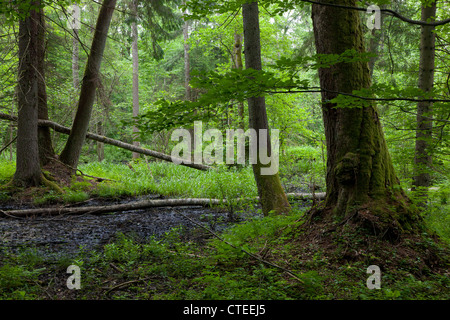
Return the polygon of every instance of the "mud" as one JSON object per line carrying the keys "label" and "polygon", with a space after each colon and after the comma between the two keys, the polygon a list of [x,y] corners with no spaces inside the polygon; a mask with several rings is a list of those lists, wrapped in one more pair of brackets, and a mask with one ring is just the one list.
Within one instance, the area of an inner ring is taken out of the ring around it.
{"label": "mud", "polygon": [[[145,242],[152,238],[161,238],[175,228],[180,232],[176,233],[182,240],[203,241],[212,235],[205,230],[194,224],[191,219],[213,231],[218,232],[235,223],[237,218],[242,221],[250,217],[259,215],[256,209],[248,211],[245,215],[241,213],[231,215],[226,209],[208,208],[197,206],[188,206],[184,207],[174,207],[152,208],[98,215],[89,214],[81,215],[68,215],[27,218],[20,218],[4,217],[0,218],[0,247],[15,251],[25,248],[30,248],[46,255],[58,255],[67,256],[76,255],[81,249],[89,251],[100,248],[106,244],[115,240],[119,233],[132,237],[137,241]],[[100,205],[115,204],[154,198],[157,196],[149,196],[116,201],[94,200],[88,201],[82,205]],[[24,209],[30,206],[0,205],[0,210]]]}

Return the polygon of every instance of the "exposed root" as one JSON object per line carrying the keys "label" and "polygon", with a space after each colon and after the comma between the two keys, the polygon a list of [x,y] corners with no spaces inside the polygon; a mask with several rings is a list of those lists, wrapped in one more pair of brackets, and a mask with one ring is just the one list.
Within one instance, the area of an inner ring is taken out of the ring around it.
{"label": "exposed root", "polygon": [[64,194],[64,190],[55,182],[50,179],[46,178],[46,174],[44,173],[42,173],[41,177],[42,183],[43,185],[60,194]]}

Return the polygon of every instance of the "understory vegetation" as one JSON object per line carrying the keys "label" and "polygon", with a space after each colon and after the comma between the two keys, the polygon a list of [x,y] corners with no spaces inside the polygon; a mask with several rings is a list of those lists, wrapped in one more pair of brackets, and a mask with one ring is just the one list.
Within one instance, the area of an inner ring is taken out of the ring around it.
{"label": "understory vegetation", "polygon": [[[411,252],[398,251],[395,245],[387,246],[376,237],[357,232],[349,225],[347,229],[332,232],[328,235],[317,234],[326,244],[319,244],[317,240],[302,240],[302,234],[306,234],[302,227],[308,224],[305,213],[310,207],[310,202],[291,200],[294,210],[288,215],[245,215],[248,210],[258,210],[255,201],[233,205],[235,222],[222,232],[211,230],[210,223],[198,220],[192,222],[191,227],[177,227],[159,237],[144,240],[133,234],[117,233],[115,240],[94,250],[85,250],[81,247],[76,255],[45,254],[33,247],[23,246],[16,248],[2,247],[0,263],[0,299],[246,299],[439,299],[449,299],[449,274],[432,272],[420,256],[413,254],[419,246],[424,252],[430,250],[445,253],[450,242],[450,210],[448,186],[442,185],[430,194],[430,205],[422,215],[431,231],[422,244],[408,238],[401,240],[410,246]],[[256,189],[250,168],[222,168],[216,171],[204,172],[160,162],[136,161],[130,167],[122,163],[92,162],[79,167],[86,181],[73,183],[62,198],[49,192],[33,198],[35,206],[82,202],[90,198],[118,199],[143,195],[151,193],[171,197],[191,197],[230,198],[256,196]],[[293,170],[310,172],[311,161],[306,157],[296,162],[295,170],[291,164],[279,168],[285,187],[303,184],[292,180]],[[381,290],[369,290],[366,285],[368,265],[377,264],[381,267]],[[66,270],[69,265],[78,265],[81,271],[81,290],[67,290],[66,283],[68,276]],[[14,163],[2,160],[0,176],[2,182],[8,181],[14,172]],[[93,188],[91,182],[94,176],[106,179]],[[313,178],[320,186],[320,178],[308,177],[303,183],[306,189]],[[319,172],[323,164],[317,159],[316,168]],[[291,158],[293,152],[301,153],[297,148],[287,152]],[[431,240],[438,234],[440,245]],[[7,201],[8,195],[2,193],[3,201]]]}
{"label": "understory vegetation", "polygon": [[[324,1],[290,0],[228,1],[212,0],[25,0],[0,2],[0,299],[47,300],[124,299],[181,300],[264,300],[446,300],[450,299],[450,36],[449,1],[375,0],[374,17],[363,7],[369,4],[354,0]],[[76,265],[80,271],[81,289],[69,289],[67,268]],[[381,269],[379,288],[370,288],[370,266]],[[175,155],[185,163],[170,163]],[[369,24],[380,19],[380,27]]]}

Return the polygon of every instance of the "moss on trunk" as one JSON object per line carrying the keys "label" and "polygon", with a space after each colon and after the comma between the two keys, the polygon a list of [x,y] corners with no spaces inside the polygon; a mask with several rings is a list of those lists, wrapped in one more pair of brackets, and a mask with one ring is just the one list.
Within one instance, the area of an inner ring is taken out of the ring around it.
{"label": "moss on trunk", "polygon": [[[322,90],[323,114],[327,146],[327,198],[325,204],[326,212],[332,212],[336,219],[342,221],[351,216],[357,217],[376,232],[396,233],[418,224],[418,214],[411,209],[408,198],[400,188],[384,137],[375,103],[360,102],[357,106],[339,105],[328,102],[337,96],[336,92],[351,93],[355,90],[370,87],[371,83],[368,62],[360,62],[342,63],[318,70]],[[360,53],[365,52],[359,12],[329,6],[313,5],[312,13],[317,53],[324,54],[340,54],[348,50],[355,50]],[[355,0],[341,0],[339,4],[355,7]]]}

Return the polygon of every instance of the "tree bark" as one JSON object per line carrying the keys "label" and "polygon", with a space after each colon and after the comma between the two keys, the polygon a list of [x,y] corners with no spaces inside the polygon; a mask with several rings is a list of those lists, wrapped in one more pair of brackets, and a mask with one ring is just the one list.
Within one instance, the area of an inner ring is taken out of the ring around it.
{"label": "tree bark", "polygon": [[[138,13],[136,0],[132,0],[130,4],[130,8],[135,20],[133,22],[131,26],[132,32],[132,49],[133,71],[133,117],[137,117],[139,114],[139,69],[138,46],[138,40],[137,17]],[[133,145],[139,147],[139,141],[135,141],[137,135],[139,131],[136,125],[133,125]],[[140,157],[140,153],[133,152],[132,157],[134,160]]]}
{"label": "tree bark", "polygon": [[99,13],[93,40],[84,75],[82,83],[79,101],[76,115],[73,124],[71,132],[64,148],[60,156],[60,161],[76,169],[81,152],[85,139],[91,117],[95,97],[95,93],[98,86],[100,74],[100,68],[107,37],[109,27],[116,4],[116,0],[104,0]]}
{"label": "tree bark", "polygon": [[[19,21],[19,57],[18,80],[18,120],[17,143],[16,170],[13,180],[15,184],[25,187],[38,186],[41,182],[41,170],[39,160],[38,137],[38,116],[39,94],[39,76],[38,72],[39,66],[39,13],[34,10],[30,10],[29,15]],[[36,6],[40,4],[38,0],[31,3]]]}
{"label": "tree bark", "polygon": [[[324,212],[331,212],[333,216],[342,219],[365,207],[381,225],[389,224],[391,231],[400,229],[408,224],[412,215],[407,204],[408,200],[399,186],[399,181],[396,176],[384,137],[382,128],[375,104],[365,104],[360,107],[343,107],[327,102],[336,97],[333,92],[353,93],[351,91],[370,87],[371,82],[368,64],[363,62],[338,63],[328,68],[319,69],[320,85],[322,89],[322,107],[327,149],[326,199]],[[358,11],[312,4],[312,16],[316,49],[318,54],[340,54],[349,49],[364,53],[363,35]],[[337,4],[355,7],[355,0],[340,0]]]}
{"label": "tree bark", "polygon": [[[39,11],[38,19],[39,24],[38,37],[38,109],[38,118],[44,120],[49,120],[48,112],[47,97],[45,77],[45,53],[46,49],[45,38],[45,24],[43,7]],[[47,127],[38,127],[38,142],[40,165],[43,166],[47,164],[51,158],[55,157],[55,153],[51,136],[50,129]]]}
{"label": "tree bark", "polygon": [[[417,122],[414,165],[414,170],[413,187],[419,197],[419,204],[424,205],[427,200],[427,190],[431,183],[430,171],[432,164],[432,152],[430,149],[432,137],[432,120],[429,119],[432,117],[432,102],[419,102],[417,106]],[[419,75],[419,80],[418,87],[425,92],[429,92],[433,89],[434,77],[435,55],[435,35],[433,26],[421,26],[420,52]],[[433,1],[430,7],[425,7],[422,5],[421,19],[424,21],[435,18],[436,12],[436,1]]]}
{"label": "tree bark", "polygon": [[[271,175],[261,175],[261,169],[265,166],[260,162],[259,155],[256,164],[252,165],[263,213],[266,215],[273,211],[278,214],[289,212],[291,208],[284,191],[279,178],[278,173]],[[262,70],[260,39],[259,19],[258,2],[243,4],[242,8],[244,35],[244,50],[246,65],[246,69]],[[266,129],[269,133],[269,128],[264,97],[252,97],[248,99],[249,119],[249,127],[259,132],[262,129]],[[268,132],[266,143],[268,156],[272,152],[271,147],[270,136]],[[266,150],[262,150],[261,141],[258,140],[257,146],[258,154],[266,152]]]}

